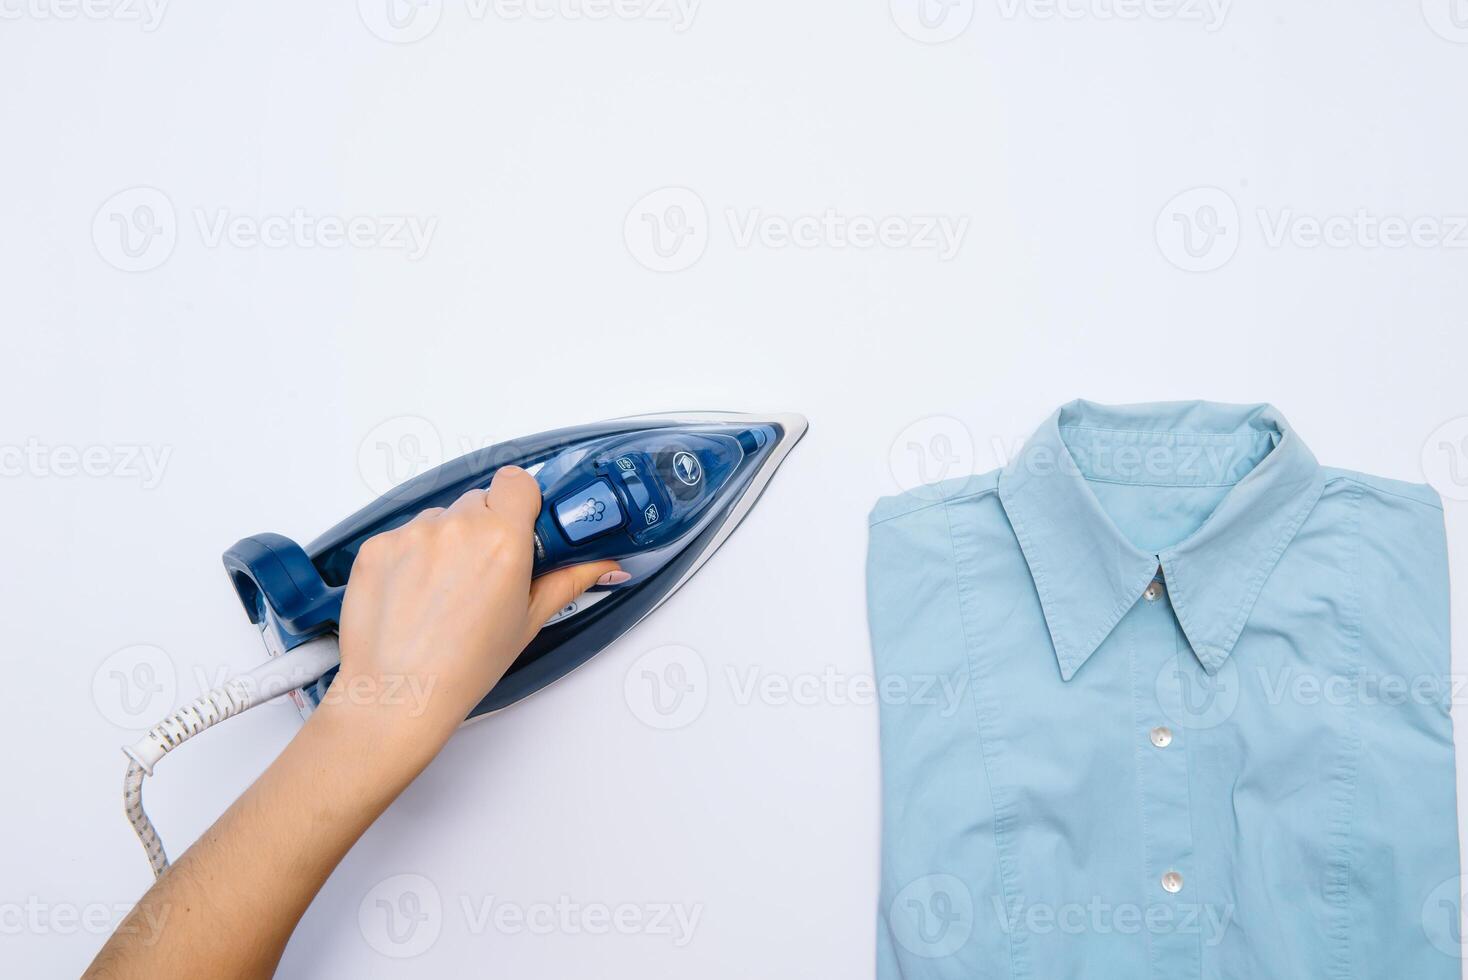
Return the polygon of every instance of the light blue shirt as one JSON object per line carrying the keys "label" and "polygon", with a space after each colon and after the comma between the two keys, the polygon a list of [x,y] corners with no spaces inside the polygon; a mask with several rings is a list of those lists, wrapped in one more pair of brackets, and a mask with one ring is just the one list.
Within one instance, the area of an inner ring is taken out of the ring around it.
{"label": "light blue shirt", "polygon": [[880,500],[871,516],[867,601],[881,707],[884,819],[877,977],[902,978],[1434,980],[1458,977],[1459,868],[1450,701],[1446,548],[1441,503],[1430,488],[1322,466],[1274,408],[1193,402],[1109,407],[1077,401],[1053,414],[1006,469]]}

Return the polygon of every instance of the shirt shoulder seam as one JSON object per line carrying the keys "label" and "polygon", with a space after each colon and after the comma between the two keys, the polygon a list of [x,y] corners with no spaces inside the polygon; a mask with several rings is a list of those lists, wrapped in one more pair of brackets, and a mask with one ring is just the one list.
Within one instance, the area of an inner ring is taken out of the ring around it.
{"label": "shirt shoulder seam", "polygon": [[961,501],[975,499],[997,493],[997,487],[988,487],[983,489],[923,503],[897,513],[888,515],[869,521],[869,526],[873,527],[940,506],[950,505]]}
{"label": "shirt shoulder seam", "polygon": [[1415,503],[1433,510],[1443,511],[1442,505],[1422,498],[1386,488],[1372,481],[1365,480],[1349,474],[1337,473],[1327,479],[1327,483],[1342,482],[1350,483],[1367,491],[1378,493]]}

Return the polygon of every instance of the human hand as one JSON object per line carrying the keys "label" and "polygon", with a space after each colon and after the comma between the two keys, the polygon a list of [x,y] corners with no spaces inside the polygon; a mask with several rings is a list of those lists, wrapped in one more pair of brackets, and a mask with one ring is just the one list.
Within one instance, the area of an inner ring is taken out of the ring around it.
{"label": "human hand", "polygon": [[[473,706],[492,688],[547,619],[604,575],[610,584],[626,578],[611,561],[564,568],[532,581],[533,524],[542,503],[537,482],[522,469],[510,467],[498,471],[488,491],[470,491],[446,509],[424,511],[403,527],[369,538],[357,555],[346,592],[340,626],[341,668],[320,706],[284,751],[219,820],[144,896],[88,969],[88,978],[157,978],[225,975],[266,979],[274,973],[291,932],[322,884],[355,841],[436,754]],[[149,926],[168,920],[162,941],[138,941]]]}
{"label": "human hand", "polygon": [[358,552],[347,586],[340,625],[341,669],[323,701],[322,710],[357,718],[425,764],[504,673],[548,618],[602,578],[611,584],[625,576],[614,562],[600,561],[558,570],[531,581],[534,522],[542,503],[535,478],[516,466],[498,470],[488,491],[470,490],[447,508],[426,509],[406,525],[370,538]]}

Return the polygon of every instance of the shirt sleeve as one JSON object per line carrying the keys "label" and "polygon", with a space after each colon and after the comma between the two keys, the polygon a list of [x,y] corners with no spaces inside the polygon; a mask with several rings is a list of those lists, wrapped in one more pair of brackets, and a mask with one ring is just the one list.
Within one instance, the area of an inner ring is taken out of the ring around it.
{"label": "shirt sleeve", "polygon": [[917,976],[985,976],[989,964],[1008,961],[1007,940],[994,902],[999,893],[992,802],[978,733],[948,519],[943,502],[908,510],[885,501],[873,513],[867,564],[868,614],[880,708],[882,769],[882,886],[878,908],[877,980]]}
{"label": "shirt sleeve", "polygon": [[[1394,963],[1403,977],[1439,976],[1444,967],[1443,944],[1455,945],[1463,884],[1457,873],[1456,775],[1450,706],[1454,698],[1450,645],[1447,553],[1442,508],[1435,493],[1426,487],[1405,484],[1388,489],[1369,485],[1360,488],[1359,562],[1362,662],[1382,666],[1380,675],[1364,671],[1358,678],[1356,716],[1361,744],[1355,823],[1360,835],[1355,848],[1354,895],[1367,899],[1357,907],[1356,941],[1374,946],[1357,951],[1364,962]],[[1421,942],[1425,930],[1432,944]]]}

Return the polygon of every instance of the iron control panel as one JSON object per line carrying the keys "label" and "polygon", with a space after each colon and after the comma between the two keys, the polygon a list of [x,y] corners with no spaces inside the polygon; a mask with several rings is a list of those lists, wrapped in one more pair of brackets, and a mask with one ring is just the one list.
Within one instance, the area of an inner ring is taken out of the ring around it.
{"label": "iron control panel", "polygon": [[557,474],[552,484],[543,488],[546,503],[536,525],[536,574],[569,564],[605,558],[620,558],[663,545],[692,527],[746,454],[762,447],[764,432],[753,430],[734,436],[715,433],[704,435],[676,434],[670,435],[644,434],[591,455],[571,469]]}

